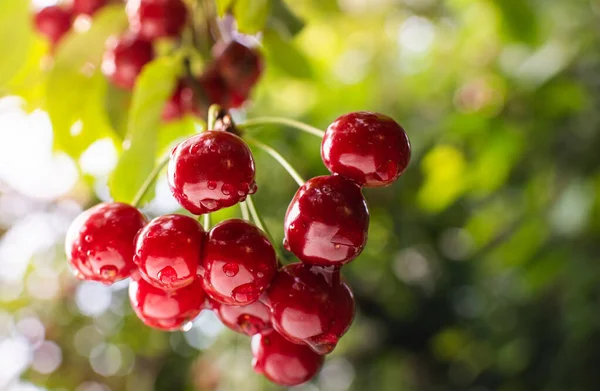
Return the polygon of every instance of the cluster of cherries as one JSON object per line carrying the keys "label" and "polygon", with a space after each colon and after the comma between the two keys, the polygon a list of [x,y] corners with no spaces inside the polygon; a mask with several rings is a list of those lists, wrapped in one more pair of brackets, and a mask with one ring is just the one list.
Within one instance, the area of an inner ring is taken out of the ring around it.
{"label": "cluster of cherries", "polygon": [[[164,108],[162,115],[164,121],[179,119],[188,114],[205,115],[210,103],[215,103],[226,109],[239,108],[248,98],[253,87],[261,76],[264,65],[262,57],[256,48],[250,48],[238,41],[234,40],[229,42],[219,42],[213,46],[212,54],[214,59],[197,78],[181,78],[174,92]],[[107,42],[101,69],[114,86],[126,90],[132,90],[143,67],[155,58],[154,41],[164,38],[179,39],[188,21],[188,9],[182,0],[128,0],[126,8],[129,21],[129,30],[120,37],[111,37]],[[74,0],[70,7],[57,5],[42,8],[35,16],[36,29],[55,46],[70,29],[75,18],[81,15],[89,17],[106,5],[116,0]]]}
{"label": "cluster of cherries", "polygon": [[[77,217],[70,228],[66,242],[67,257],[79,278],[109,284],[132,276],[129,291],[131,303],[137,315],[146,325],[163,330],[183,329],[204,309],[212,309],[225,325],[233,330],[252,336],[253,368],[273,382],[289,386],[300,384],[312,378],[321,368],[325,355],[331,353],[354,319],[355,305],[352,291],[340,275],[341,266],[357,258],[366,244],[370,213],[360,188],[388,186],[401,175],[410,160],[410,144],[405,132],[391,117],[369,112],[355,112],[340,117],[328,127],[322,142],[321,150],[323,161],[333,175],[312,178],[300,187],[290,204],[285,217],[285,247],[302,261],[281,267],[272,244],[265,233],[248,221],[237,219],[223,221],[206,232],[196,219],[180,214],[163,215],[149,222],[136,207],[120,203],[105,203],[94,206]],[[186,139],[172,150],[167,171],[168,181],[172,194],[191,214],[200,215],[237,204],[256,191],[254,159],[250,150],[241,137],[223,130],[210,130]]]}

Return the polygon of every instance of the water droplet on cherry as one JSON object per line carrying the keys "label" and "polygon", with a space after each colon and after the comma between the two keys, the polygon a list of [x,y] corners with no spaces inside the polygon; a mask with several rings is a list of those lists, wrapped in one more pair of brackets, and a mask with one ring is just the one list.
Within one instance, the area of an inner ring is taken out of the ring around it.
{"label": "water droplet on cherry", "polygon": [[217,183],[214,181],[208,181],[207,186],[209,190],[215,190],[217,186]]}
{"label": "water droplet on cherry", "polygon": [[118,270],[116,266],[112,265],[105,265],[100,268],[100,275],[104,281],[111,283],[117,275],[118,274]]}
{"label": "water droplet on cherry", "polygon": [[259,290],[254,283],[246,283],[235,288],[232,292],[232,297],[236,302],[241,303],[250,303],[256,301],[260,295],[260,291]]}
{"label": "water droplet on cherry", "polygon": [[223,266],[223,270],[224,274],[228,277],[234,277],[238,274],[239,270],[239,265],[235,263],[228,263]]}
{"label": "water droplet on cherry", "polygon": [[159,271],[157,275],[158,278],[161,283],[162,284],[168,287],[171,286],[176,279],[177,278],[177,274],[174,268],[170,266],[166,266],[166,267]]}

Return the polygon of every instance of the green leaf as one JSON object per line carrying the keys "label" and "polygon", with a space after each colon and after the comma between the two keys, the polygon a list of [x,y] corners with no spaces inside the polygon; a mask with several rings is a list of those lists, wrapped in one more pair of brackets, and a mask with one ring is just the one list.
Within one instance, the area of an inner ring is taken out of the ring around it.
{"label": "green leaf", "polygon": [[[115,201],[131,203],[139,189],[155,166],[158,148],[158,136],[162,112],[164,104],[171,95],[174,89],[177,77],[181,70],[181,58],[178,56],[158,58],[146,66],[137,81],[133,95],[128,124],[127,135],[122,153],[115,169],[109,181],[109,187],[111,194]],[[149,194],[143,199],[149,199]]]}
{"label": "green leaf", "polygon": [[71,32],[66,35],[56,52],[54,66],[49,76],[46,93],[47,109],[53,124],[55,146],[76,158],[91,144],[100,138],[107,137],[118,140],[104,109],[104,100],[107,84],[99,69],[107,38],[112,35],[121,32],[126,26],[126,16],[122,7],[116,5],[103,8],[97,15],[88,31],[81,33]]}
{"label": "green leaf", "polygon": [[286,40],[279,31],[269,29],[264,32],[263,44],[265,48],[269,63],[273,64],[291,76],[298,78],[311,78],[313,74],[309,60],[305,56],[294,44],[293,40]]}
{"label": "green leaf", "polygon": [[268,19],[271,8],[271,0],[237,0],[234,5],[234,14],[240,31],[244,33],[253,34],[260,32],[264,27]]}
{"label": "green leaf", "polygon": [[16,74],[27,59],[32,36],[31,16],[28,1],[20,0],[0,0],[0,38],[0,53],[2,53],[2,59],[0,62],[0,89]]}
{"label": "green leaf", "polygon": [[502,25],[507,34],[513,39],[532,44],[537,40],[538,30],[536,15],[534,8],[530,0],[496,0],[495,3],[503,17],[504,22]]}
{"label": "green leaf", "polygon": [[300,32],[304,26],[304,22],[295,14],[291,11],[286,3],[282,0],[273,0],[272,13],[268,21],[269,25],[278,30],[284,32],[290,36],[293,36]]}
{"label": "green leaf", "polygon": [[219,16],[224,16],[227,11],[229,11],[232,4],[233,0],[216,0],[217,11]]}

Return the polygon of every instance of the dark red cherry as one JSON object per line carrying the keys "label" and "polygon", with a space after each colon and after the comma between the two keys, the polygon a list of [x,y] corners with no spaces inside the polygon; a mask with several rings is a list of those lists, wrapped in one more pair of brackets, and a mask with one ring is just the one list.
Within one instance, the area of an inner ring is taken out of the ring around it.
{"label": "dark red cherry", "polygon": [[315,177],[306,182],[297,192],[289,206],[286,215],[284,224],[286,249],[293,252],[300,260],[306,263],[327,266],[340,266],[351,261],[359,255],[366,244],[369,221],[369,214],[366,202],[362,194],[360,187],[353,182],[340,175]]}
{"label": "dark red cherry", "polygon": [[388,186],[398,178],[405,170],[409,162],[411,153],[409,139],[403,128],[391,118],[385,115],[371,112],[361,111],[344,115],[335,120],[328,128],[322,142],[321,151],[323,162],[332,173],[341,175],[351,179],[363,186],[370,187],[377,187]]}
{"label": "dark red cherry", "polygon": [[190,114],[200,115],[202,111],[198,104],[196,96],[192,87],[189,86],[184,80],[180,80],[173,95],[170,98],[165,104],[162,114],[162,118],[165,122],[177,120],[183,118],[185,115]]}
{"label": "dark red cherry", "polygon": [[255,166],[251,151],[242,139],[230,133],[219,131],[207,131],[190,138],[179,144],[172,152],[168,167],[168,181],[172,193],[179,203],[190,212],[198,215],[214,211],[237,204],[256,191],[255,176]]}
{"label": "dark red cherry", "polygon": [[77,15],[83,14],[88,15],[93,15],[97,11],[108,3],[108,0],[73,0],[73,5],[72,3],[74,13]]}
{"label": "dark red cherry", "polygon": [[153,286],[165,290],[175,290],[191,284],[196,278],[200,264],[203,245],[204,231],[201,225],[193,218],[182,215],[173,214],[158,217],[153,220],[142,229],[137,236],[134,261],[138,265],[142,277]]}
{"label": "dark red cherry", "polygon": [[52,44],[55,44],[70,30],[73,18],[72,10],[58,6],[47,6],[35,14],[35,23],[37,31],[51,41]]}
{"label": "dark red cherry", "polygon": [[129,277],[136,267],[133,261],[135,237],[147,221],[136,207],[120,203],[101,203],[80,214],[73,222],[68,231],[65,244],[67,258],[79,277],[83,279],[92,280],[110,284]]}
{"label": "dark red cherry", "polygon": [[214,312],[222,322],[226,326],[232,330],[250,336],[271,328],[270,311],[260,300],[246,306],[231,306],[212,301],[211,306]]}
{"label": "dark red cherry", "polygon": [[264,64],[262,56],[256,49],[248,47],[237,41],[232,41],[226,44],[217,45],[214,50],[216,59],[216,67],[219,71],[225,83],[231,90],[236,91],[240,95],[247,96],[252,88],[258,81],[264,69]]}
{"label": "dark red cherry", "polygon": [[290,342],[273,330],[267,330],[253,336],[251,343],[253,358],[252,364],[255,372],[262,374],[272,382],[284,386],[296,386],[308,381],[316,375],[322,367],[324,360],[324,356],[318,355],[305,345],[300,345]]}
{"label": "dark red cherry", "polygon": [[200,313],[204,306],[205,294],[202,288],[200,280],[196,280],[191,284],[179,290],[169,293],[155,287],[151,285],[143,279],[139,279],[131,282],[129,286],[129,295],[132,307],[137,315],[143,323],[150,327],[167,331],[171,331],[182,329],[187,323],[191,321]]}
{"label": "dark red cherry", "polygon": [[274,248],[264,233],[254,225],[244,220],[230,219],[217,225],[211,229],[206,240],[203,253],[204,287],[208,295],[214,300],[223,304],[243,306],[255,302],[269,285],[277,270],[277,260]]}
{"label": "dark red cherry", "polygon": [[235,108],[240,106],[246,99],[246,97],[242,97],[232,92],[225,82],[219,70],[213,66],[209,66],[201,76],[198,81],[206,95],[209,101],[213,104],[217,104],[225,109]]}
{"label": "dark red cherry", "polygon": [[127,12],[129,19],[130,27],[133,31],[137,32],[143,37],[149,40],[165,37],[175,37],[179,36],[185,26],[188,14],[186,6],[182,0],[134,0],[127,3]]}
{"label": "dark red cherry", "polygon": [[288,265],[281,269],[273,281],[264,299],[265,304],[271,309],[271,317],[273,326],[282,336],[295,343],[306,344],[319,354],[328,354],[334,349],[340,339],[349,328],[353,320],[355,304],[352,292],[346,283],[340,279],[339,269],[307,265],[300,263]]}
{"label": "dark red cherry", "polygon": [[131,90],[134,86],[137,78],[146,64],[153,60],[155,55],[152,43],[133,34],[129,33],[119,38],[113,37],[107,41],[107,48],[105,52],[102,64],[102,71],[110,80],[115,85],[121,88]]}

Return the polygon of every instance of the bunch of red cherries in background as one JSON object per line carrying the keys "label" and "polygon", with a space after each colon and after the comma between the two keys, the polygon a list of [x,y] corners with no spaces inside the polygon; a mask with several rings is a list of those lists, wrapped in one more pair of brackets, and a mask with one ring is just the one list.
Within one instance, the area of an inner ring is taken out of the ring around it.
{"label": "bunch of red cherries in background", "polygon": [[[354,319],[355,304],[352,292],[340,274],[341,267],[355,259],[366,246],[370,213],[361,188],[388,186],[402,174],[410,160],[410,144],[405,131],[391,117],[371,112],[355,112],[340,117],[328,127],[321,144],[321,156],[331,175],[312,178],[299,188],[288,208],[284,221],[285,247],[301,261],[282,266],[268,234],[245,219],[230,219],[206,229],[193,217],[176,214],[160,216],[149,222],[135,206],[118,203],[102,203],[84,212],[73,222],[67,236],[66,247],[67,258],[79,278],[108,284],[131,277],[129,292],[132,306],[139,318],[148,326],[163,330],[183,330],[203,309],[213,310],[225,325],[235,331],[252,336],[253,368],[273,382],[290,387],[312,379],[322,366],[325,355],[331,353]],[[219,209],[250,201],[256,191],[254,158],[243,138],[226,130],[208,130],[183,141],[172,150],[167,167],[168,182],[173,195],[187,211],[204,217]]]}
{"label": "bunch of red cherries in background", "polygon": [[[261,54],[254,48],[249,47],[236,40],[227,42],[219,41],[212,48],[213,59],[198,77],[186,77],[180,79],[171,97],[165,106],[162,115],[164,121],[176,120],[188,114],[206,116],[210,103],[215,103],[226,109],[239,108],[248,100],[253,87],[261,76],[264,64]],[[190,23],[191,16],[183,0],[127,0],[126,7],[130,29],[121,36],[108,38],[102,65],[102,71],[114,86],[126,90],[133,90],[136,81],[143,68],[156,57],[155,42],[159,39],[180,39],[182,32]],[[43,8],[35,16],[35,24],[39,33],[47,38],[54,48],[71,28],[75,17],[91,17],[105,5],[117,2],[117,0],[74,0],[70,6],[53,5]]]}

